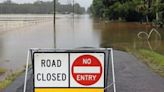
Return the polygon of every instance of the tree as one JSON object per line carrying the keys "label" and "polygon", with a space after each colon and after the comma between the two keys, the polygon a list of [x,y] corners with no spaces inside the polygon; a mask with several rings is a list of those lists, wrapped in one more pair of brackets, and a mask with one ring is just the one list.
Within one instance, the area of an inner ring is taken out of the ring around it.
{"label": "tree", "polygon": [[7,0],[2,3],[10,4],[13,2],[11,0]]}
{"label": "tree", "polygon": [[105,7],[103,3],[103,0],[93,0],[93,2],[92,7],[91,5],[93,15],[97,17],[103,17]]}
{"label": "tree", "polygon": [[149,15],[150,6],[150,2],[149,1],[151,0],[140,0],[138,3],[137,7],[136,7],[138,12],[143,14],[143,16],[145,16],[147,24],[149,22],[148,13]]}
{"label": "tree", "polygon": [[74,7],[74,13],[80,14],[85,13],[85,8],[79,7],[81,6],[77,3],[75,3],[73,9]]}
{"label": "tree", "polygon": [[47,2],[49,1],[45,2],[41,1],[37,1],[31,4],[18,4],[14,3],[10,0],[7,0],[2,3],[0,3],[0,13],[3,14],[24,14],[28,13],[35,14],[46,14],[53,13],[54,9],[54,7],[53,2]]}
{"label": "tree", "polygon": [[147,23],[154,20],[154,19],[159,20],[164,17],[164,0],[93,0],[92,9],[92,14],[96,16],[96,17],[100,17],[105,18],[112,20],[120,20],[118,19],[129,21],[146,21]]}

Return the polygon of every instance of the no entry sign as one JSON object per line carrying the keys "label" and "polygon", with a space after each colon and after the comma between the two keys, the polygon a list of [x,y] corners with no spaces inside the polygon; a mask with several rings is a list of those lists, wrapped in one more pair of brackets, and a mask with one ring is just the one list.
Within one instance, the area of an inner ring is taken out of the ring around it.
{"label": "no entry sign", "polygon": [[102,65],[99,59],[94,56],[90,55],[82,55],[78,57],[74,62],[72,66],[72,69],[71,69],[73,77],[79,84],[86,86],[95,84],[97,81],[98,83],[98,81],[102,75]]}
{"label": "no entry sign", "polygon": [[104,85],[104,60],[105,56],[104,53],[72,53],[70,54],[71,58],[70,56],[71,62],[70,60],[71,64],[71,81],[72,79],[71,83],[71,86],[78,87],[103,87]]}
{"label": "no entry sign", "polygon": [[104,89],[107,83],[109,77],[108,74],[108,69],[110,69],[106,67],[108,63],[108,59],[109,52],[105,49],[101,50],[69,50],[63,51],[59,50],[53,51],[33,51],[33,64],[34,84],[34,92],[78,92],[76,91],[83,92],[104,92]]}

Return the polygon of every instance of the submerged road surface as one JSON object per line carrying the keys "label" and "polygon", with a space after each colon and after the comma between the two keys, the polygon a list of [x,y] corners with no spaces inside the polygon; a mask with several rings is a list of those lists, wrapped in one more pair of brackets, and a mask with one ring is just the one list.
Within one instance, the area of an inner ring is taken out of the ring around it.
{"label": "submerged road surface", "polygon": [[0,67],[4,68],[9,71],[17,71],[23,68],[26,63],[26,58],[28,49],[31,48],[53,48],[54,46],[54,36],[53,25],[53,21],[48,21],[50,22],[39,23],[41,24],[36,24],[26,27],[18,29],[14,29],[10,31],[2,33],[0,33]]}

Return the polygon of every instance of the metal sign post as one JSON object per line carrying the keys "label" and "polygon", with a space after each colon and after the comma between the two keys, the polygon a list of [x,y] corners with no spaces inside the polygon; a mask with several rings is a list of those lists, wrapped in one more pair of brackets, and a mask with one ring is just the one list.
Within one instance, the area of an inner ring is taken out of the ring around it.
{"label": "metal sign post", "polygon": [[58,49],[31,49],[28,53],[27,59],[25,81],[24,88],[24,92],[26,92],[26,88],[28,68],[30,54],[32,55],[32,59],[33,75],[34,75],[33,80],[33,84],[34,84],[33,88],[33,92],[78,92],[76,91],[83,92],[94,92],[92,91],[99,92],[116,92],[115,79],[114,69],[113,54],[113,50],[110,48],[106,49],[106,48],[95,49],[91,49],[87,48],[88,49],[74,49],[70,50]]}

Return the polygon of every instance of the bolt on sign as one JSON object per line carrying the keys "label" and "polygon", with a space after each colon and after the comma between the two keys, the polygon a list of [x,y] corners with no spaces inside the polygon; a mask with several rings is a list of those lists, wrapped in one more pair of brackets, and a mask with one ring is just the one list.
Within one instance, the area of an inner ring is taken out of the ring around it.
{"label": "bolt on sign", "polygon": [[48,51],[50,50],[42,51],[33,51],[33,68],[34,80],[33,78],[34,84],[34,92],[75,92],[79,91],[80,92],[105,92],[105,87],[107,86],[108,82],[108,72],[107,72],[109,68],[106,68],[109,61],[107,59],[109,55],[106,50],[102,49],[104,50],[68,50],[60,51],[62,50]]}

